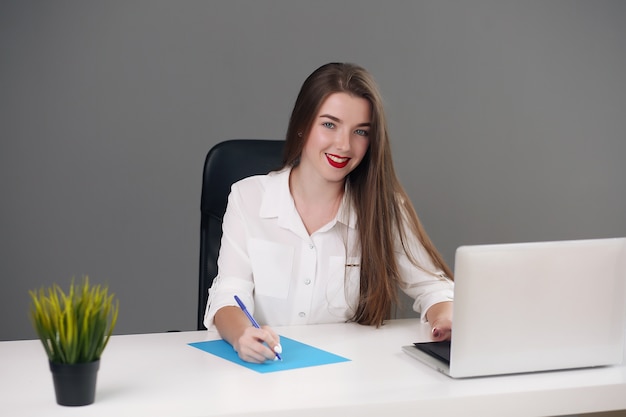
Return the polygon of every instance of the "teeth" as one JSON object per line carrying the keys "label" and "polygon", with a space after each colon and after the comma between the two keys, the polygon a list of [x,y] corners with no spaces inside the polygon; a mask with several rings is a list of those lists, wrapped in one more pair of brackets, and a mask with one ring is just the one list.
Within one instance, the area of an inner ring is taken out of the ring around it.
{"label": "teeth", "polygon": [[329,154],[327,154],[328,158],[329,158],[335,162],[339,163],[343,163],[347,161],[350,158],[344,158],[339,157]]}

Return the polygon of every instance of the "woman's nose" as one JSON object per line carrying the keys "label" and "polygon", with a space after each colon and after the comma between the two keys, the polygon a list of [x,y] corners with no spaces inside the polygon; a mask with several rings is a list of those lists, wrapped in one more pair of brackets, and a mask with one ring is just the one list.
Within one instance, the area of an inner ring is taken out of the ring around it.
{"label": "woman's nose", "polygon": [[346,151],[350,149],[350,139],[351,137],[350,132],[346,131],[342,131],[337,134],[336,141],[336,146],[338,150]]}

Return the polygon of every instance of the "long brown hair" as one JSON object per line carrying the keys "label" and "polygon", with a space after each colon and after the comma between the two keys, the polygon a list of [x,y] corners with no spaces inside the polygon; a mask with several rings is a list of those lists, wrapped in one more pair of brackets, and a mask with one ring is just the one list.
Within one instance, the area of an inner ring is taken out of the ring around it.
{"label": "long brown hair", "polygon": [[397,178],[393,164],[382,98],[375,82],[369,73],[362,67],[347,63],[329,63],[315,70],[304,82],[296,100],[288,125],[283,162],[284,166],[297,166],[304,146],[304,141],[312,127],[313,121],[325,99],[331,94],[342,92],[367,99],[371,105],[371,124],[369,132],[370,145],[364,159],[346,178],[350,199],[357,215],[357,227],[361,250],[360,293],[358,304],[352,320],[362,324],[381,326],[390,313],[393,306],[398,300],[397,290],[402,281],[394,251],[395,236],[399,236],[408,258],[419,268],[426,269],[419,265],[407,245],[405,221],[409,231],[417,237],[433,260],[434,265],[452,279],[452,273],[426,233],[407,194]]}

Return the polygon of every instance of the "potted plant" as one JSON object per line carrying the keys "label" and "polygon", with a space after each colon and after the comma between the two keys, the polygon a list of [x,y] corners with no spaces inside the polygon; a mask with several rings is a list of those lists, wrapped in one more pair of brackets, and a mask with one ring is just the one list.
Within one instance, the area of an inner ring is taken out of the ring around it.
{"label": "potted plant", "polygon": [[45,289],[41,288],[37,291],[29,291],[32,301],[30,311],[32,323],[48,357],[49,363],[53,378],[57,403],[61,405],[78,406],[94,403],[96,382],[101,357],[116,324],[119,310],[119,303],[114,294],[109,294],[107,286],[90,286],[88,275],[78,284],[73,280],[67,294],[56,284]]}

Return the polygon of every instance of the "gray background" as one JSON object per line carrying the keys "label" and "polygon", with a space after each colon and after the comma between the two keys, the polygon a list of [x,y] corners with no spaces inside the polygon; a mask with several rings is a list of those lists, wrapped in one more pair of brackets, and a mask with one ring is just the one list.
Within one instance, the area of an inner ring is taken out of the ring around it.
{"label": "gray background", "polygon": [[328,61],[352,61],[372,71],[386,99],[396,168],[430,235],[452,265],[455,247],[465,244],[626,236],[626,2],[620,1],[340,1],[0,1],[0,9],[0,340],[35,337],[28,319],[28,290],[57,281],[65,287],[73,276],[90,275],[93,281],[108,283],[121,299],[121,314],[116,334],[194,329],[196,319],[201,171],[206,152],[216,142],[229,138],[282,138],[299,85],[312,70]]}

